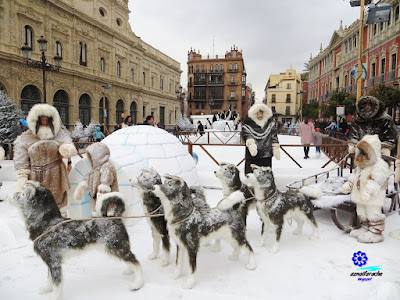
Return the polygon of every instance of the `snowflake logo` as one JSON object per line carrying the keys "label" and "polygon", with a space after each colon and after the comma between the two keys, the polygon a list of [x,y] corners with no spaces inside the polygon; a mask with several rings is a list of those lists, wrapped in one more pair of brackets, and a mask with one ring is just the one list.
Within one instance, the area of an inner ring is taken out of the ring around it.
{"label": "snowflake logo", "polygon": [[352,258],[354,265],[361,267],[365,265],[366,265],[368,258],[364,252],[358,251],[353,254],[353,258]]}

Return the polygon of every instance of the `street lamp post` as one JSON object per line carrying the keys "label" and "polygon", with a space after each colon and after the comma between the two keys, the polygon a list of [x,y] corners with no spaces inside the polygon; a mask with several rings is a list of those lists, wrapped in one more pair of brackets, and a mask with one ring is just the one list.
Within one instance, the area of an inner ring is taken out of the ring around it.
{"label": "street lamp post", "polygon": [[107,85],[102,85],[102,86],[104,90],[102,93],[103,99],[103,121],[104,131],[107,132],[106,120],[107,116],[106,105],[105,100],[106,102],[105,95],[105,90],[109,90],[112,86],[112,84],[105,84]]}
{"label": "street lamp post", "polygon": [[54,56],[54,61],[55,65],[54,66],[47,62],[47,57],[46,59],[45,53],[47,50],[47,41],[42,35],[41,38],[37,40],[39,44],[39,49],[41,53],[41,61],[37,61],[31,60],[32,48],[26,44],[21,48],[23,57],[27,62],[28,67],[42,69],[43,79],[43,93],[44,103],[47,103],[46,96],[46,71],[51,71],[58,72],[61,67],[62,56],[58,55]]}
{"label": "street lamp post", "polygon": [[184,114],[184,99],[182,91],[183,89],[181,85],[180,85],[178,89],[177,91],[176,89],[176,94],[177,98],[180,102],[180,109],[181,115],[183,118]]}
{"label": "street lamp post", "polygon": [[304,91],[301,90],[297,92],[297,95],[300,95],[300,122],[302,122],[303,118],[303,113],[302,109],[303,101],[303,97]]}

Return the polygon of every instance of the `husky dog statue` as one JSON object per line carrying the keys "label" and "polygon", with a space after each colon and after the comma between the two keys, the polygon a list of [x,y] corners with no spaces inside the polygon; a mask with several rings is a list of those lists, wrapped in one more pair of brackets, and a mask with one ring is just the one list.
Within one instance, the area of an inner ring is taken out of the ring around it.
{"label": "husky dog statue", "polygon": [[[158,196],[154,195],[154,186],[157,184],[162,184],[161,177],[154,168],[142,168],[142,173],[137,177],[131,178],[131,185],[139,190],[142,197],[144,212],[148,214],[164,214],[164,209]],[[166,222],[163,216],[148,218],[146,218],[151,228],[153,240],[153,252],[147,257],[152,260],[158,256],[160,248],[160,243],[162,242],[163,253],[161,266],[166,266],[169,264],[170,248],[170,241]]]}
{"label": "husky dog statue", "polygon": [[165,179],[164,183],[160,185],[156,185],[154,193],[159,197],[163,205],[167,222],[169,232],[171,236],[177,244],[177,265],[173,277],[177,279],[181,276],[183,267],[184,257],[187,253],[190,269],[190,273],[183,287],[189,289],[193,287],[195,283],[195,276],[197,257],[200,245],[204,239],[224,239],[229,241],[232,245],[234,249],[233,253],[230,257],[231,260],[237,260],[239,256],[241,248],[245,248],[249,253],[248,263],[246,267],[251,270],[256,268],[255,256],[251,247],[246,238],[245,231],[245,220],[242,215],[233,209],[224,212],[217,209],[205,210],[200,210],[194,205],[193,194],[183,179],[177,176],[165,175]]}
{"label": "husky dog statue", "polygon": [[260,239],[259,245],[263,246],[265,242],[267,228],[272,222],[276,227],[276,241],[271,250],[272,254],[278,251],[280,239],[285,219],[286,218],[292,218],[297,221],[298,228],[292,233],[297,234],[301,234],[303,225],[305,220],[309,222],[313,228],[310,238],[314,239],[319,237],[317,224],[313,214],[314,209],[311,200],[319,199],[322,195],[321,191],[308,187],[304,187],[297,191],[288,191],[282,194],[276,187],[273,174],[270,167],[260,167],[252,164],[253,173],[247,174],[247,183],[254,187],[255,197],[257,201],[257,210],[266,227]]}
{"label": "husky dog statue", "polygon": [[[49,272],[48,281],[45,286],[40,289],[39,293],[43,294],[53,291],[53,299],[62,299],[63,290],[62,279],[62,265],[63,257],[71,250],[76,250],[81,251],[87,246],[95,244],[102,247],[109,254],[126,262],[129,273],[134,273],[134,280],[130,285],[130,289],[135,290],[143,287],[143,278],[141,266],[130,249],[129,237],[125,227],[122,221],[118,219],[106,220],[103,219],[86,221],[76,220],[64,223],[44,234],[48,230],[54,226],[69,219],[62,217],[53,196],[51,192],[38,182],[28,180],[22,192],[16,193],[14,197],[25,219],[26,227],[29,232],[31,241],[34,241],[34,250],[42,259],[48,267]],[[113,194],[110,199],[105,195],[97,201],[109,202],[110,206],[121,202],[115,199],[116,195]],[[108,205],[98,205],[102,210],[101,215],[107,215]],[[114,210],[115,213],[120,210]]]}

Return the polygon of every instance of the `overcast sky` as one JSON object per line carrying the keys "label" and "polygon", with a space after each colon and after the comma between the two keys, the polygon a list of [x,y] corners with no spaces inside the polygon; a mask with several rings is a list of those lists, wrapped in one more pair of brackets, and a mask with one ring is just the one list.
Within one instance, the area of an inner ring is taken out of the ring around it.
{"label": "overcast sky", "polygon": [[283,72],[291,67],[300,73],[304,70],[304,63],[309,62],[310,54],[317,55],[322,42],[324,48],[328,45],[334,31],[339,28],[341,19],[344,26],[349,26],[360,17],[360,7],[350,7],[349,0],[203,0],[199,1],[177,0],[129,0],[129,7],[131,11],[130,22],[133,32],[143,40],[179,62],[182,70],[181,83],[183,87],[187,89],[187,52],[192,48],[200,51],[203,57],[212,56],[214,39],[214,54],[224,57],[226,51],[235,45],[243,52],[244,61],[247,73],[247,83],[251,83],[256,93],[256,98],[261,101],[264,96],[264,89],[270,75]]}

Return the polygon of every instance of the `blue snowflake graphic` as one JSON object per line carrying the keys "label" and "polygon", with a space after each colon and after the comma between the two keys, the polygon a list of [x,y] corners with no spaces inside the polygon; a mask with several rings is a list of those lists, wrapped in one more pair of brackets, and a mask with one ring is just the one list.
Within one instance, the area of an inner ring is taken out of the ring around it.
{"label": "blue snowflake graphic", "polygon": [[354,265],[361,267],[362,266],[366,265],[368,258],[364,252],[359,251],[355,253],[354,253],[352,258]]}

